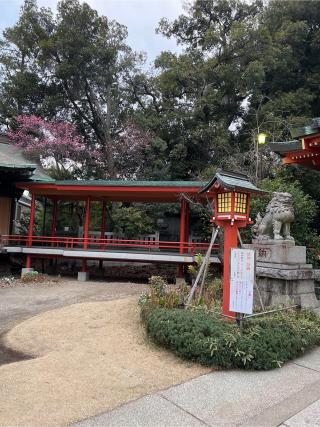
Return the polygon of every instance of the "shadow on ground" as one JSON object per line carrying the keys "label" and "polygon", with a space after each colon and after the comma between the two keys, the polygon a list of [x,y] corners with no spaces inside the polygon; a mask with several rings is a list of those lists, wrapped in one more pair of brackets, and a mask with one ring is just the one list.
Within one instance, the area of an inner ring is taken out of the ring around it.
{"label": "shadow on ground", "polygon": [[19,362],[24,360],[28,360],[34,357],[28,355],[21,352],[15,351],[9,348],[5,345],[4,340],[5,333],[0,335],[0,366],[3,365],[11,363]]}

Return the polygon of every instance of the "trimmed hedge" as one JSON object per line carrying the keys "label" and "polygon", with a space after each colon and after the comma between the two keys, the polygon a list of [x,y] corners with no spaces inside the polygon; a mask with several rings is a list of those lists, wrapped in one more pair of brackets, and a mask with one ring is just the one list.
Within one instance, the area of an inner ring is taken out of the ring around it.
{"label": "trimmed hedge", "polygon": [[236,324],[224,321],[220,316],[214,315],[202,309],[191,309],[187,310],[158,308],[151,311],[146,320],[146,329],[148,334],[154,342],[171,350],[179,356],[183,358],[192,360],[208,366],[214,366],[224,368],[240,368],[260,370],[265,370],[280,367],[287,361],[295,358],[315,346],[320,345],[320,318],[310,312],[281,312],[274,315],[252,319],[243,323],[242,332]]}

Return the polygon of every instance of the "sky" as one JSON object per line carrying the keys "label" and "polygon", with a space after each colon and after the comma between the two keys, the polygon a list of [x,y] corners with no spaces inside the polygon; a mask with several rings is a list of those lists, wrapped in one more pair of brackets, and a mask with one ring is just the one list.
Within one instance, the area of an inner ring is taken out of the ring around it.
{"label": "sky", "polygon": [[[162,36],[155,33],[155,29],[158,25],[159,20],[163,17],[173,20],[184,12],[184,0],[85,0],[89,5],[98,11],[100,15],[105,15],[109,18],[114,19],[128,28],[128,44],[136,51],[142,51],[147,53],[147,63],[151,63],[160,52],[166,50],[181,51],[173,39],[168,40]],[[19,16],[19,10],[24,0],[0,0],[0,33],[7,27],[12,26],[17,20]],[[57,0],[38,0],[38,5],[48,7],[55,11],[57,3]]]}

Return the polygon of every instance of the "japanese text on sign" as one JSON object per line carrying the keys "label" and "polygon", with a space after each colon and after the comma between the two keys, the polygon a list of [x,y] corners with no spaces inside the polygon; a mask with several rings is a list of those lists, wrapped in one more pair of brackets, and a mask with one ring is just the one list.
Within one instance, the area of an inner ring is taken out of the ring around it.
{"label": "japanese text on sign", "polygon": [[253,306],[253,289],[255,278],[255,254],[254,250],[246,249],[239,249],[233,248],[231,250],[230,265],[230,302],[229,307],[230,311],[239,313],[252,314]]}

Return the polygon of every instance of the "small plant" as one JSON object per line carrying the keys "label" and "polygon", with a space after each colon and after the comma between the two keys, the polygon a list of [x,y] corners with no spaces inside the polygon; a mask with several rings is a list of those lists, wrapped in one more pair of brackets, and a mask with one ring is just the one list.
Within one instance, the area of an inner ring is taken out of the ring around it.
{"label": "small plant", "polygon": [[166,281],[160,276],[152,276],[149,280],[149,290],[143,293],[139,298],[138,304],[140,305],[141,309],[141,318],[144,322],[152,310],[161,307],[171,309],[176,308],[183,304],[184,296],[185,292],[184,288],[177,288],[168,285]]}
{"label": "small plant", "polygon": [[189,265],[188,266],[188,270],[192,277],[194,278],[196,277],[199,270],[203,261],[203,257],[202,254],[196,254],[194,257],[195,264]]}
{"label": "small plant", "polygon": [[159,297],[164,295],[165,293],[166,288],[167,284],[165,280],[160,276],[151,276],[151,277],[149,280],[149,284],[150,288],[154,290],[155,292]]}
{"label": "small plant", "polygon": [[[220,279],[214,278],[209,268],[206,272],[204,283],[196,288],[193,298],[192,305],[205,305],[209,308],[221,301],[222,293],[222,283]],[[200,253],[194,256],[195,261],[195,265],[188,265],[188,271],[194,281],[197,276],[203,262],[203,257]]]}
{"label": "small plant", "polygon": [[196,290],[195,296],[195,300],[199,302],[200,305],[204,305],[209,309],[217,305],[220,305],[221,300],[222,296],[222,283],[221,279],[213,279],[205,285],[204,289],[199,299],[198,294],[199,290]]}
{"label": "small plant", "polygon": [[40,283],[46,280],[47,280],[47,276],[37,272],[39,271],[31,271],[27,273],[26,273],[21,277],[20,281],[23,283]]}

